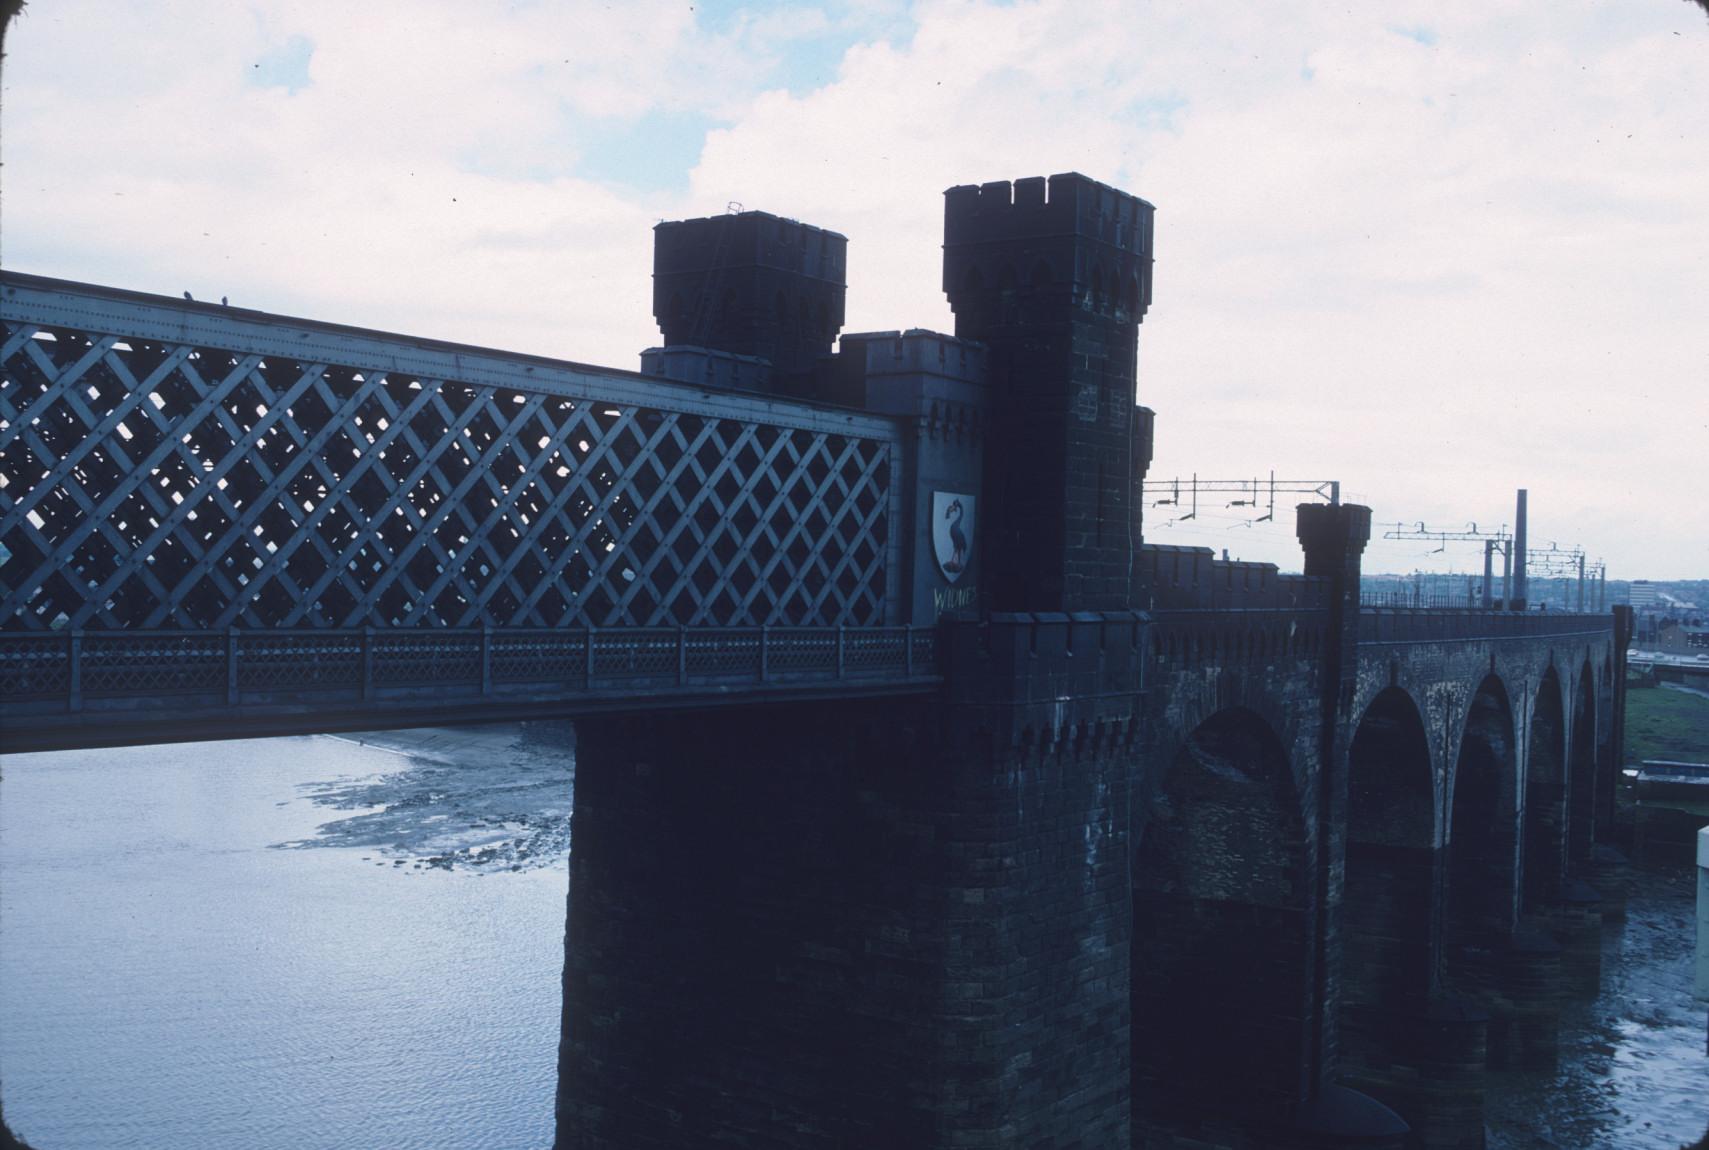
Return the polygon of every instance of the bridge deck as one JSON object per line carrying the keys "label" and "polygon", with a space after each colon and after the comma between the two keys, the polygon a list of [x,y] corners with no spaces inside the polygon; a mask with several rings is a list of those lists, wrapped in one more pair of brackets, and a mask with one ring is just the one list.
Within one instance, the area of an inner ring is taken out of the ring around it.
{"label": "bridge deck", "polygon": [[320,630],[256,632],[117,632],[9,633],[0,635],[0,697],[5,704],[4,750],[16,751],[174,741],[782,700],[928,692],[939,686],[934,631],[920,628],[751,628],[716,628]]}

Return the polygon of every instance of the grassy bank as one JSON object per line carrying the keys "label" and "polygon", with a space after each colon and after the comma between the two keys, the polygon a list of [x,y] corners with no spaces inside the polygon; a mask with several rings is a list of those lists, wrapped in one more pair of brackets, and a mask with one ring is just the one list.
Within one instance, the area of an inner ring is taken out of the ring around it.
{"label": "grassy bank", "polygon": [[1709,762],[1709,698],[1660,687],[1629,690],[1627,694],[1625,760],[1630,763],[1651,759]]}

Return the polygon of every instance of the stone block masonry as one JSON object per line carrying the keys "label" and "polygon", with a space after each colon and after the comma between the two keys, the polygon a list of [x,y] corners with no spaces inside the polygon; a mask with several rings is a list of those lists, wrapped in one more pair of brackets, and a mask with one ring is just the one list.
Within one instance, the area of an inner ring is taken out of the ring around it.
{"label": "stone block masonry", "polygon": [[1132,494],[1149,456],[1149,423],[1136,407],[1137,330],[1151,296],[1153,211],[1149,203],[1070,172],[1051,177],[951,188],[945,198],[944,286],[956,316],[956,336],[985,343],[990,349],[990,410],[984,484],[990,528],[985,538],[990,606],[1005,611],[1118,610],[1129,606],[1137,536]]}
{"label": "stone block masonry", "polygon": [[1129,1082],[1127,810],[1136,752],[1127,723],[1014,741],[929,702],[855,702],[604,718],[580,724],[556,1145],[562,1150],[734,1147],[1127,1147]]}

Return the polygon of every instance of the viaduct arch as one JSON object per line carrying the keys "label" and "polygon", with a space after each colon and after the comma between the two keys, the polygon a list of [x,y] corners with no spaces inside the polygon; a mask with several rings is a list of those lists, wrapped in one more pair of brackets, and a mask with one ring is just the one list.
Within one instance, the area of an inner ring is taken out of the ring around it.
{"label": "viaduct arch", "polygon": [[1421,1003],[1433,987],[1437,933],[1437,823],[1435,769],[1423,719],[1413,698],[1399,687],[1388,687],[1377,694],[1361,715],[1349,747],[1347,831],[1342,911],[1344,945],[1341,1005],[1344,1034],[1382,1025],[1391,1012]]}
{"label": "viaduct arch", "polygon": [[1531,705],[1525,768],[1525,802],[1522,901],[1522,912],[1533,913],[1559,900],[1564,879],[1567,820],[1566,722],[1562,700],[1564,688],[1552,663],[1544,672]]}
{"label": "viaduct arch", "polygon": [[1518,761],[1513,710],[1505,684],[1493,672],[1479,683],[1468,706],[1450,780],[1446,839],[1447,875],[1444,910],[1443,974],[1448,984],[1458,989],[1476,985],[1495,948],[1512,934],[1518,910]]}
{"label": "viaduct arch", "polygon": [[[1196,724],[1172,756],[1137,834],[1133,886],[1134,1107],[1151,1122],[1171,1125],[1216,1122],[1209,1116],[1275,1122],[1287,1120],[1310,1091],[1309,1028],[1300,1006],[1309,996],[1312,957],[1311,898],[1304,818],[1288,754],[1271,723],[1247,706],[1228,706]],[[1241,1042],[1227,1042],[1230,1032],[1243,1035]]]}
{"label": "viaduct arch", "polygon": [[1568,868],[1575,872],[1582,871],[1589,861],[1597,827],[1596,795],[1599,766],[1598,695],[1595,673],[1587,656],[1579,671],[1577,688],[1573,690],[1568,761]]}

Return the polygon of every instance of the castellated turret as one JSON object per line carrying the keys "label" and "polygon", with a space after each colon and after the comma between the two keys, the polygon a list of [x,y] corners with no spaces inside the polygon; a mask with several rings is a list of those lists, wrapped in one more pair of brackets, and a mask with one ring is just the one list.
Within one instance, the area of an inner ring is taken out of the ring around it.
{"label": "castellated turret", "polygon": [[811,396],[813,375],[821,357],[829,355],[844,321],[847,239],[838,233],[758,211],[746,211],[711,217],[661,223],[655,227],[653,309],[667,347],[696,347],[769,361],[770,377],[763,389],[805,398]]}
{"label": "castellated turret", "polygon": [[945,194],[944,287],[955,314],[955,336],[984,343],[990,350],[990,399],[985,456],[986,522],[997,528],[984,536],[987,603],[998,611],[1112,610],[1128,607],[1141,527],[1138,491],[1149,458],[1150,412],[1136,406],[1137,328],[1151,301],[1154,206],[1076,173],[950,188]]}

